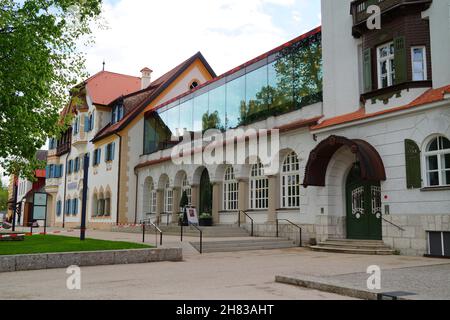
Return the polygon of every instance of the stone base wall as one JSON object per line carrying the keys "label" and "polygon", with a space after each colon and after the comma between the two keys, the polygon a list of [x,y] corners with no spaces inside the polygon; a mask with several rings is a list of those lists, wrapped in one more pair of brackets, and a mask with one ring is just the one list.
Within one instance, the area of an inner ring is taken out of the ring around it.
{"label": "stone base wall", "polygon": [[324,215],[320,215],[316,217],[316,237],[318,242],[321,242],[331,238],[336,239],[346,239],[346,217],[334,216]]}
{"label": "stone base wall", "polygon": [[411,214],[409,215],[399,215],[385,216],[385,219],[404,229],[405,231],[400,230],[399,228],[383,220],[383,239],[386,244],[399,251],[401,255],[420,256],[427,254],[428,248],[427,232],[432,231],[450,231],[450,215],[419,215]]}
{"label": "stone base wall", "polygon": [[[279,223],[279,237],[282,238],[292,240],[299,244],[300,235],[299,229],[292,225]],[[259,237],[276,237],[276,223],[267,223],[263,224],[254,224],[254,236]],[[302,229],[302,241],[303,245],[307,245],[310,243],[311,239],[315,239],[315,225],[309,224],[298,224]],[[242,226],[250,233],[251,231],[251,224],[246,224]]]}

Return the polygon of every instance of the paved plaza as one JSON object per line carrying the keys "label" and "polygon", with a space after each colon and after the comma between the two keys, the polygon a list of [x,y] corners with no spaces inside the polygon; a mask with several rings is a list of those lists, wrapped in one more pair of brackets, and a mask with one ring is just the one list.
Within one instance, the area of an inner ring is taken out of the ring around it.
{"label": "paved plaza", "polygon": [[[305,275],[323,279],[332,277],[357,286],[365,285],[368,277],[365,273],[369,265],[379,265],[385,277],[383,284],[388,285],[387,290],[396,289],[393,279],[398,279],[406,285],[397,289],[419,291],[422,287],[424,294],[448,295],[450,291],[448,277],[450,266],[449,259],[430,259],[419,257],[389,256],[371,256],[312,252],[305,248],[293,248],[276,250],[205,254],[201,255],[190,246],[189,241],[196,241],[196,238],[187,238],[181,245],[179,237],[165,236],[164,247],[183,247],[184,261],[176,263],[168,262],[134,265],[87,267],[82,269],[82,289],[78,291],[71,291],[66,288],[67,275],[63,269],[8,273],[0,273],[0,299],[186,299],[190,300],[221,299],[301,300],[306,299],[349,299],[348,297],[282,284],[275,282],[275,275]],[[88,231],[88,238],[141,242],[141,235],[135,234]],[[148,236],[149,243],[154,243],[156,237]],[[433,280],[428,283],[428,277]]]}

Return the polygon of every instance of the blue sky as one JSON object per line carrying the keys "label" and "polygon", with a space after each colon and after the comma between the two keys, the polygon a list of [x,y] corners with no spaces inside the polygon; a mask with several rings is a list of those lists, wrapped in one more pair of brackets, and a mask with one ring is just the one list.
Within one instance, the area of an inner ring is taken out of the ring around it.
{"label": "blue sky", "polygon": [[320,25],[320,0],[196,0],[192,1],[176,0],[155,1],[141,0],[105,0],[103,17],[108,26],[107,30],[96,30],[96,43],[89,51],[87,63],[88,71],[92,74],[100,70],[104,58],[107,70],[135,75],[139,75],[139,70],[146,66],[154,70],[154,76],[159,76],[200,50],[216,72],[220,74],[299,35]]}

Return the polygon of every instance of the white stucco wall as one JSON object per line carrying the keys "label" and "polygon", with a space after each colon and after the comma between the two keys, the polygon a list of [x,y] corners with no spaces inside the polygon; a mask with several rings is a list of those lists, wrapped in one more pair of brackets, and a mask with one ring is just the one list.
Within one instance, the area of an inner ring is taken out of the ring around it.
{"label": "white stucco wall", "polygon": [[358,40],[354,39],[352,35],[352,26],[353,22],[350,13],[350,6],[351,0],[322,0],[322,30],[323,62],[323,81],[324,103],[324,117],[328,118],[358,110],[359,106],[360,87],[358,45]]}
{"label": "white stucco wall", "polygon": [[436,0],[438,1],[433,1],[431,6],[427,11],[423,13],[423,17],[428,17],[430,22],[431,42],[432,70],[433,76],[433,84],[434,88],[439,88],[445,86],[450,85],[450,8],[450,0]]}

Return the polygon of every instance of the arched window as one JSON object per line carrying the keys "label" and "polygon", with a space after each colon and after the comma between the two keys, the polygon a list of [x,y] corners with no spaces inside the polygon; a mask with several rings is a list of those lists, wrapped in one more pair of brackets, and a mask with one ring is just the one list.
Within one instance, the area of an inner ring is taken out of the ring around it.
{"label": "arched window", "polygon": [[104,216],[109,217],[111,216],[111,195],[109,191],[107,191],[106,194],[104,201],[104,205],[105,207],[104,212]]}
{"label": "arched window", "polygon": [[98,210],[98,197],[96,193],[95,193],[93,197],[92,204],[92,215],[93,217],[97,217],[99,213]]}
{"label": "arched window", "polygon": [[156,201],[156,194],[153,198],[154,193],[155,195],[156,193],[154,189],[154,184],[152,178],[148,177],[145,181],[144,185],[143,198],[143,207],[144,215],[155,213],[156,210],[152,212],[153,201],[157,202]]}
{"label": "arched window", "polygon": [[427,146],[425,154],[425,166],[427,182],[428,186],[450,186],[450,140],[442,136],[440,136],[433,139]]}
{"label": "arched window", "polygon": [[295,152],[291,152],[285,159],[282,165],[281,184],[281,198],[282,208],[300,208],[300,167],[299,160]]}
{"label": "arched window", "polygon": [[238,209],[238,187],[239,185],[235,178],[234,169],[230,165],[225,171],[223,187],[223,210],[228,211],[233,211]]}
{"label": "arched window", "polygon": [[269,182],[268,177],[264,176],[263,167],[263,163],[259,162],[252,166],[250,178],[250,209],[256,210],[259,209],[268,209],[269,186]]}
{"label": "arched window", "polygon": [[61,200],[58,200],[56,204],[56,215],[57,217],[61,217],[62,213],[62,204]]}
{"label": "arched window", "polygon": [[165,201],[164,206],[164,212],[167,213],[172,213],[173,211],[173,191],[170,187],[170,183],[168,181],[165,186],[164,192],[165,198],[164,196]]}
{"label": "arched window", "polygon": [[97,212],[99,217],[103,217],[105,214],[105,201],[103,193],[100,193],[99,198],[98,196],[97,207]]}
{"label": "arched window", "polygon": [[185,191],[186,192],[188,200],[188,204],[189,206],[192,205],[192,190],[190,185],[188,179],[187,175],[185,175],[183,180],[182,183],[182,195]]}

